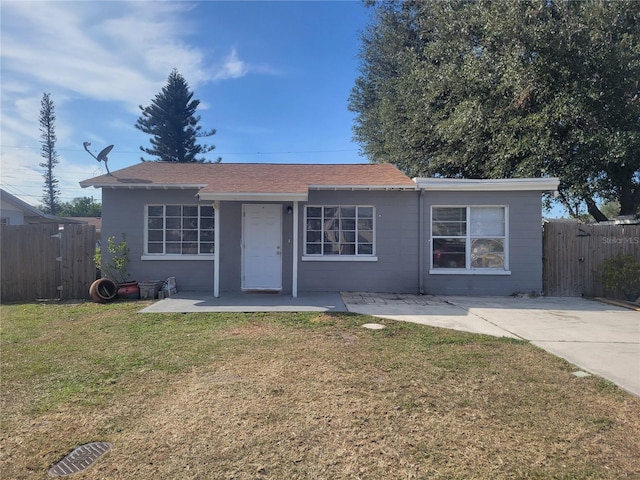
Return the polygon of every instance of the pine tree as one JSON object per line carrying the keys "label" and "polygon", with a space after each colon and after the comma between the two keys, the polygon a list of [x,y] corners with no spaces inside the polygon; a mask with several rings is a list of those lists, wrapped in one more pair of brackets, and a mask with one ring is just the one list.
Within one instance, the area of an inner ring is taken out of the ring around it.
{"label": "pine tree", "polygon": [[[157,161],[180,162],[205,162],[205,158],[197,156],[212,151],[215,147],[196,143],[198,138],[211,136],[216,133],[215,129],[203,133],[199,124],[200,116],[194,116],[200,101],[196,99],[192,99],[193,95],[184,77],[175,69],[170,74],[166,84],[148,107],[139,106],[142,113],[134,127],[152,136],[150,140],[151,148],[139,147],[142,152],[155,157]],[[142,156],[141,161],[147,161]]]}
{"label": "pine tree", "polygon": [[45,180],[44,184],[43,207],[44,212],[55,216],[59,212],[60,203],[59,198],[60,192],[57,187],[58,181],[54,176],[53,169],[58,163],[58,155],[55,149],[56,138],[55,129],[55,106],[48,93],[44,93],[41,101],[40,120],[39,118],[41,137],[41,156],[46,160],[38,165],[46,169],[43,175]]}

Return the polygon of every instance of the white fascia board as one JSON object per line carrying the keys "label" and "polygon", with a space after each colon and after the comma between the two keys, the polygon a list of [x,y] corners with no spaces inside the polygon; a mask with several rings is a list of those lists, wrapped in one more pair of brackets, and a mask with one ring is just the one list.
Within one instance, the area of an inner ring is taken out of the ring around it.
{"label": "white fascia board", "polygon": [[344,185],[309,185],[309,190],[329,190],[327,191],[336,190],[367,190],[372,191],[376,190],[380,191],[397,190],[403,190],[414,191],[418,189],[418,187],[414,185]]}
{"label": "white fascia board", "polygon": [[413,179],[419,188],[428,191],[553,191],[557,190],[559,183],[559,179],[555,177],[547,178],[525,178],[503,179],[465,179],[425,178],[419,177]]}
{"label": "white fascia board", "polygon": [[205,201],[289,201],[307,201],[308,197],[308,193],[272,193],[250,192],[228,193],[230,192],[202,192],[198,194],[199,199]]}
{"label": "white fascia board", "polygon": [[85,188],[92,186],[95,188],[129,189],[161,189],[165,190],[172,189],[178,189],[182,190],[189,189],[195,189],[199,190],[207,186],[204,184],[162,184],[140,183],[121,183],[117,184],[111,183],[90,183],[80,182],[80,187]]}

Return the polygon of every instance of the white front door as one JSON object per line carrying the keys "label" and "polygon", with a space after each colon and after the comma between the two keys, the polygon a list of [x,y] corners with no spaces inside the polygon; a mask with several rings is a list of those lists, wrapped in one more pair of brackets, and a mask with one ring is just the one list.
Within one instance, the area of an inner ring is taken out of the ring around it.
{"label": "white front door", "polygon": [[281,290],[282,286],[282,206],[278,204],[244,204],[243,208],[242,237],[242,290]]}

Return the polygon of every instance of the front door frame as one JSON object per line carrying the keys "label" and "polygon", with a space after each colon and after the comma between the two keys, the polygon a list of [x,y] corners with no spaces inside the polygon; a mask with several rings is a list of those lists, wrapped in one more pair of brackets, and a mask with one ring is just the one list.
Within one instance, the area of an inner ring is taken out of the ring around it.
{"label": "front door frame", "polygon": [[[242,291],[250,291],[254,290],[267,291],[281,291],[283,287],[283,266],[282,255],[283,251],[282,238],[283,219],[282,210],[282,204],[262,203],[254,204],[242,204],[241,241],[242,245],[241,252],[241,287]],[[272,208],[274,213],[277,212],[277,223],[271,226],[275,232],[277,228],[278,244],[273,255],[279,257],[278,265],[279,275],[278,285],[265,286],[261,287],[247,286],[245,265],[246,267],[246,256],[252,246],[250,242],[256,239],[247,239],[247,229],[246,225],[247,219],[246,211],[254,207],[267,207]]]}

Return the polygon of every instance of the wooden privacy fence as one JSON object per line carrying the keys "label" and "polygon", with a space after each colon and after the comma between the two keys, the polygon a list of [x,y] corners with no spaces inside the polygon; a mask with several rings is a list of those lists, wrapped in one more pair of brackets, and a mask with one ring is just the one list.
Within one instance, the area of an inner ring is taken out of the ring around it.
{"label": "wooden privacy fence", "polygon": [[89,299],[88,290],[96,275],[94,259],[96,233],[94,226],[78,224],[65,224],[63,229],[59,229],[58,224],[33,224],[35,225],[0,226],[0,271],[1,283],[0,298],[2,302],[31,301],[42,299]]}
{"label": "wooden privacy fence", "polygon": [[581,224],[576,222],[553,221],[544,223],[543,234],[543,293],[548,296],[603,296],[607,293],[611,294],[616,292],[605,292],[601,280],[601,270],[604,260],[620,253],[633,255],[640,261],[640,225],[623,225]]}

